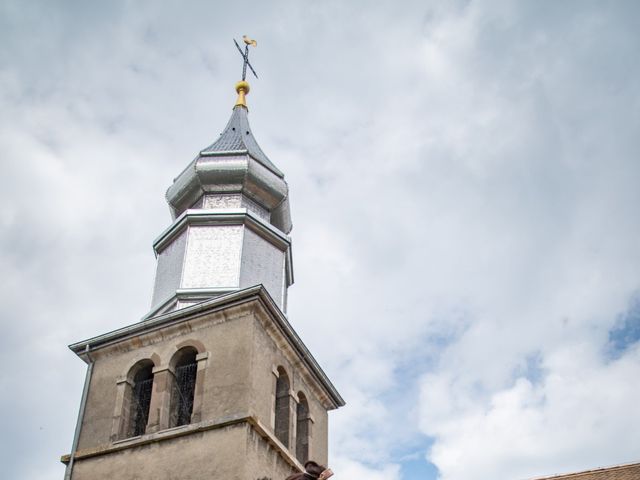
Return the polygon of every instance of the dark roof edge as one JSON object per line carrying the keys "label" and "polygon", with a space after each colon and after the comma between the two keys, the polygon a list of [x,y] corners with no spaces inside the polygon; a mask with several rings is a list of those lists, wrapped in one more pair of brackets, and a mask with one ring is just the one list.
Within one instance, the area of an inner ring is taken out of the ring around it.
{"label": "dark roof edge", "polygon": [[289,322],[286,317],[262,285],[258,285],[224,295],[175,311],[156,316],[116,330],[69,345],[70,349],[87,363],[86,353],[97,348],[103,347],[133,335],[153,330],[189,319],[203,312],[220,310],[227,307],[244,303],[250,299],[257,297],[261,303],[271,314],[281,331],[290,342],[313,374],[329,395],[337,408],[346,405],[343,399]]}
{"label": "dark roof edge", "polygon": [[624,470],[630,468],[636,467],[640,467],[640,462],[632,462],[630,463],[618,464],[610,466],[604,467],[600,467],[582,471],[568,473],[562,474],[554,474],[550,476],[536,477],[530,480],[558,480],[576,478],[580,476],[589,475],[612,472],[618,470]]}

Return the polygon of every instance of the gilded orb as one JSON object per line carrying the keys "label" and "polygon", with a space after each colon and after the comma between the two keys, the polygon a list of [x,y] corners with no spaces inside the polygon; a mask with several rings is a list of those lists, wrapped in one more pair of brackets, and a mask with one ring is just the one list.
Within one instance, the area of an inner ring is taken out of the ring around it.
{"label": "gilded orb", "polygon": [[240,93],[240,90],[243,89],[246,95],[247,94],[249,93],[250,89],[249,83],[243,80],[236,83],[235,89],[237,93]]}

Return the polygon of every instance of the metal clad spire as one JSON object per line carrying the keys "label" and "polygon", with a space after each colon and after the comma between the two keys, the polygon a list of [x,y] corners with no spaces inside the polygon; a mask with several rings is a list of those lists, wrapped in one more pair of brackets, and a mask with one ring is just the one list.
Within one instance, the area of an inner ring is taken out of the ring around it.
{"label": "metal clad spire", "polygon": [[[279,308],[286,309],[286,290],[293,282],[293,270],[289,234],[292,226],[287,183],[282,172],[272,163],[259,146],[250,128],[245,97],[250,89],[245,78],[236,84],[237,100],[228,123],[216,141],[204,149],[174,181],[165,194],[174,220],[173,225],[154,243],[158,264],[151,311],[148,317],[184,307],[189,302],[202,300],[260,283],[273,297]],[[248,60],[249,47],[257,45],[255,41],[244,36],[245,48],[234,41],[243,58],[244,78],[247,66],[255,74]]]}

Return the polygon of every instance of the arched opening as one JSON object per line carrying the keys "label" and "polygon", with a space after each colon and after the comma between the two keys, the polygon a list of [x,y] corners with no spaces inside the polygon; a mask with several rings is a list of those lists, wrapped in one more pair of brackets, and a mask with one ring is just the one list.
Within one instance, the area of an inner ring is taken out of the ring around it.
{"label": "arched opening", "polygon": [[298,394],[299,401],[296,410],[296,458],[304,465],[309,459],[309,443],[310,427],[309,422],[310,420],[308,403],[304,393],[300,392]]}
{"label": "arched opening", "polygon": [[175,373],[171,390],[169,428],[191,423],[191,419],[193,411],[196,381],[197,372],[196,349],[192,347],[186,347],[179,350],[174,356],[171,363]]}
{"label": "arched opening", "polygon": [[289,398],[290,384],[286,372],[282,367],[278,367],[278,377],[276,383],[275,416],[275,435],[285,447],[289,447],[289,431],[290,427],[289,423],[290,413]]}
{"label": "arched opening", "polygon": [[145,433],[148,420],[151,397],[153,386],[153,363],[149,360],[143,360],[133,367],[129,376],[131,382],[127,390],[128,403],[126,401],[128,408],[128,423],[125,436],[129,437],[141,435]]}

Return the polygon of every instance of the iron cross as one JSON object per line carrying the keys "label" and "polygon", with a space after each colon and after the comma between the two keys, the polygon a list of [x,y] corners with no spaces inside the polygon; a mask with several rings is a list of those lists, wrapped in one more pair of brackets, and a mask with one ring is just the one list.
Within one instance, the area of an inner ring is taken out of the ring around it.
{"label": "iron cross", "polygon": [[244,81],[246,78],[247,65],[256,78],[258,77],[255,71],[249,62],[249,45],[257,46],[257,42],[250,39],[244,34],[243,39],[245,46],[244,52],[236,40],[234,38],[234,42],[241,55],[243,56],[243,65],[242,80]]}

